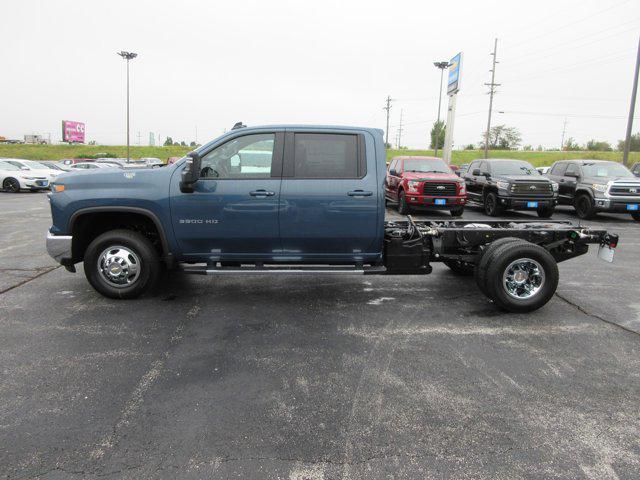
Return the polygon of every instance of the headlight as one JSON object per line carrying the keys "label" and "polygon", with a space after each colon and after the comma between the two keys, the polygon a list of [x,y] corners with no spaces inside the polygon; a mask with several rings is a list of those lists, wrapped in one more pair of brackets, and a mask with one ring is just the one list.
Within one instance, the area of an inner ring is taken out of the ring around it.
{"label": "headlight", "polygon": [[409,190],[416,191],[418,191],[418,187],[420,184],[420,182],[414,181],[408,181],[408,186]]}
{"label": "headlight", "polygon": [[496,183],[498,188],[503,189],[508,189],[509,187],[509,182],[503,181],[497,181]]}
{"label": "headlight", "polygon": [[608,185],[604,184],[592,184],[592,188],[597,191],[603,193],[607,191],[607,189]]}
{"label": "headlight", "polygon": [[551,182],[553,191],[556,192],[559,190],[559,184],[556,182]]}

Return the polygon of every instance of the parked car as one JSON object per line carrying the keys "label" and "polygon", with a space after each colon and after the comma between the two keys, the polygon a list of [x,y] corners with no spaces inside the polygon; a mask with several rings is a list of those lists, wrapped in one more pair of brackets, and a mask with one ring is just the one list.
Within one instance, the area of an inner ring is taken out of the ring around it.
{"label": "parked car", "polygon": [[44,175],[40,175],[27,172],[23,170],[19,167],[10,163],[0,160],[0,184],[5,192],[6,191],[15,193],[21,190],[28,190],[35,191],[49,188],[49,179]]}
{"label": "parked car", "polygon": [[123,168],[119,164],[113,163],[108,163],[86,162],[81,162],[75,164],[70,167],[69,171],[86,170],[91,170],[106,169],[115,168],[119,169]]}
{"label": "parked car", "polygon": [[150,157],[143,157],[139,159],[139,160],[145,163],[147,167],[151,168],[155,168],[162,167],[166,164],[159,159],[160,158]]}
{"label": "parked car", "polygon": [[65,172],[61,171],[55,170],[37,161],[19,159],[9,158],[1,158],[0,160],[18,167],[21,170],[25,172],[30,172],[31,176],[38,177],[46,177],[49,183],[53,182],[58,176]]}
{"label": "parked car", "polygon": [[455,174],[460,177],[463,177],[467,170],[469,166],[469,164],[468,163],[464,163],[460,165],[459,165],[457,171],[454,171]]}
{"label": "parked car", "polygon": [[639,177],[640,177],[640,162],[638,162],[633,165],[632,165],[631,169],[630,169],[634,176]]}
{"label": "parked car", "polygon": [[463,214],[465,204],[467,199],[465,183],[451,171],[449,167],[442,159],[434,157],[406,156],[400,156],[392,159],[388,168],[385,185],[385,194],[386,200],[397,204],[398,212],[402,214],[407,214],[413,209],[440,209],[449,210],[452,216],[459,216]]}
{"label": "parked car", "polygon": [[57,162],[57,166],[58,166],[63,170],[68,171],[69,167],[74,164],[86,161],[92,161],[94,160],[82,159],[62,159]]}
{"label": "parked car", "polygon": [[559,183],[559,204],[573,205],[578,216],[583,219],[593,218],[598,212],[629,213],[636,221],[640,221],[640,182],[629,169],[618,162],[598,160],[562,160],[554,163],[548,175],[550,179]]}
{"label": "parked car", "polygon": [[536,170],[542,175],[546,175],[548,172],[550,168],[549,166],[545,166],[541,167],[536,167]]}
{"label": "parked car", "polygon": [[64,175],[50,193],[52,224],[45,241],[49,254],[71,272],[81,261],[89,283],[104,296],[119,299],[134,298],[150,290],[160,277],[163,269],[180,266],[185,273],[214,275],[341,274],[423,275],[432,272],[431,262],[444,262],[456,274],[476,274],[476,283],[498,306],[511,311],[530,311],[541,307],[554,295],[559,277],[557,263],[587,253],[588,244],[602,245],[611,259],[619,237],[603,230],[562,223],[552,225],[529,222],[493,222],[437,221],[417,222],[410,218],[385,222],[383,180],[386,169],[383,130],[371,128],[304,126],[293,125],[234,129],[199,148],[172,166],[133,172],[110,169],[91,173],[92,181],[88,186],[81,175]]}
{"label": "parked car", "polygon": [[531,164],[525,161],[512,159],[480,159],[472,162],[464,177],[466,183],[469,200],[482,205],[486,214],[490,216],[498,216],[506,210],[534,210],[542,219],[551,217],[557,204],[558,184],[541,175]]}

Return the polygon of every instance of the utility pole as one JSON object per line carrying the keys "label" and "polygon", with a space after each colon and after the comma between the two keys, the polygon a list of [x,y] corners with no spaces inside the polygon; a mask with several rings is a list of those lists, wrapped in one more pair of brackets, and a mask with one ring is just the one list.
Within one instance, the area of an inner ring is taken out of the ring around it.
{"label": "utility pole", "polygon": [[560,151],[563,151],[564,149],[564,142],[566,130],[567,120],[566,118],[564,119],[562,135],[561,140]]}
{"label": "utility pole", "polygon": [[438,98],[438,106],[436,127],[436,131],[434,149],[434,156],[438,157],[437,156],[439,146],[440,126],[441,99],[442,92],[443,74],[445,69],[449,67],[449,61],[443,61],[441,62],[434,62],[434,66],[439,69],[440,69],[441,73],[440,84]]}
{"label": "utility pole", "polygon": [[398,135],[397,148],[400,149],[401,149],[401,142],[403,127],[403,109],[401,109],[399,126],[398,131]]}
{"label": "utility pole", "polygon": [[489,93],[490,97],[488,117],[487,125],[487,129],[485,135],[484,158],[488,158],[489,138],[490,134],[493,97],[495,93],[495,87],[500,86],[500,84],[495,84],[495,78],[497,59],[497,37],[494,42],[493,59],[491,73],[492,71],[491,83],[486,83],[484,84],[491,87]]}
{"label": "utility pole", "polygon": [[388,144],[389,124],[390,113],[392,98],[388,95],[386,99],[386,106],[382,108],[386,111],[386,122],[385,141],[385,145]]}
{"label": "utility pole", "polygon": [[628,157],[629,155],[634,116],[636,99],[638,86],[638,80],[640,68],[640,39],[639,39],[637,56],[636,61],[634,77],[628,121],[623,154],[623,164],[628,167]]}
{"label": "utility pole", "polygon": [[129,118],[129,61],[137,57],[137,54],[132,52],[121,51],[116,53],[126,60],[126,74],[127,76],[126,91],[127,99],[126,97],[127,125],[127,163],[131,162],[130,161],[130,149]]}

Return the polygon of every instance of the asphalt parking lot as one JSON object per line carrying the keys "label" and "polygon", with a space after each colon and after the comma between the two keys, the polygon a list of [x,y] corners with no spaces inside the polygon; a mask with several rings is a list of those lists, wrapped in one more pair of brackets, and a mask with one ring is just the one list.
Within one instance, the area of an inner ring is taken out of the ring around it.
{"label": "asphalt parking lot", "polygon": [[[640,467],[640,225],[626,216],[602,215],[590,222],[621,234],[614,265],[597,260],[595,252],[562,264],[559,292],[547,306],[532,314],[514,315],[499,311],[476,289],[473,279],[456,277],[441,265],[428,277],[272,277],[214,278],[174,274],[154,296],[135,301],[110,301],[93,291],[81,273],[71,274],[56,266],[44,250],[44,233],[51,223],[45,194],[0,194],[0,261],[0,474],[6,478],[259,478],[308,479],[421,478],[564,478],[611,479],[637,478]],[[487,219],[478,210],[468,209],[464,219]],[[554,218],[577,220],[568,208]],[[507,214],[508,218],[537,218],[527,214]]]}

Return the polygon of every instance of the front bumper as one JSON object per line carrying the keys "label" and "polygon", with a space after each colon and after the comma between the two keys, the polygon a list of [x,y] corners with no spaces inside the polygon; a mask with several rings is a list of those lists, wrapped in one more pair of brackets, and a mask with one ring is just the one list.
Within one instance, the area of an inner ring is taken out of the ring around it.
{"label": "front bumper", "polygon": [[[556,197],[541,197],[526,198],[510,196],[499,196],[498,198],[499,204],[505,208],[513,210],[535,210],[538,208],[554,208],[558,202]],[[537,202],[537,207],[530,207],[530,202]]]}
{"label": "front bumper", "polygon": [[62,235],[54,235],[49,231],[47,231],[46,240],[46,248],[49,255],[59,263],[66,266],[72,264],[72,236]]}
{"label": "front bumper", "polygon": [[[640,213],[640,197],[609,196],[603,198],[595,197],[594,202],[595,210],[604,212],[627,213]],[[627,205],[639,205],[638,210],[629,210]]]}
{"label": "front bumper", "polygon": [[[466,205],[466,196],[437,196],[415,195],[408,191],[405,198],[408,205],[412,207],[421,207],[435,209],[449,209]],[[445,203],[442,203],[443,199]]]}

